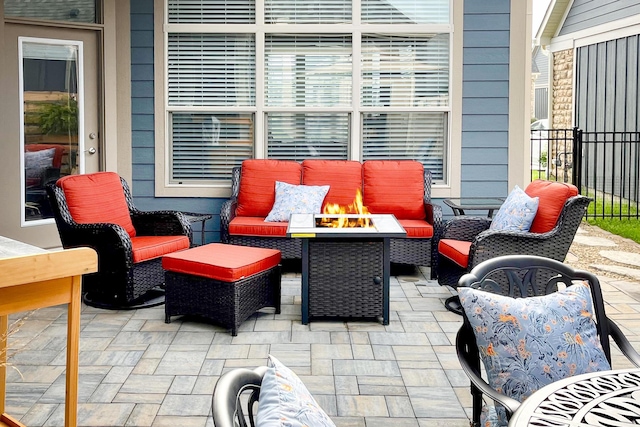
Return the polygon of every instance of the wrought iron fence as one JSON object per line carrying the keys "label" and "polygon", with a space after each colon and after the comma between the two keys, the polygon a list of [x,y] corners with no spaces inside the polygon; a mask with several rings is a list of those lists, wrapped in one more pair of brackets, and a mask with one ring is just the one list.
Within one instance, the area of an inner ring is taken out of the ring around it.
{"label": "wrought iron fence", "polygon": [[590,196],[593,200],[586,217],[595,217],[640,218],[640,132],[587,132],[576,128],[572,129],[544,129],[531,131],[531,180],[538,178],[572,183],[578,187],[581,194]]}

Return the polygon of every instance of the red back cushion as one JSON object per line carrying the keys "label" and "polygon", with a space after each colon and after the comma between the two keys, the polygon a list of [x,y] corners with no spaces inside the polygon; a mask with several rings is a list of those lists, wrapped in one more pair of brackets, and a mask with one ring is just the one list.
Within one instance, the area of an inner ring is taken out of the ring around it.
{"label": "red back cushion", "polygon": [[62,178],[57,181],[57,186],[61,188],[64,192],[68,207],[73,220],[78,223],[108,223],[117,224],[123,227],[131,237],[135,237],[136,231],[132,223],[119,175],[113,172],[99,172],[94,174],[71,175]]}
{"label": "red back cushion", "polygon": [[358,189],[362,190],[362,167],[360,162],[356,161],[334,160],[322,160],[314,159],[302,161],[303,173],[303,185],[329,185],[330,188],[324,200],[323,207],[328,203],[332,203],[345,206],[353,203]]}
{"label": "red back cushion", "polygon": [[399,219],[426,219],[424,208],[424,171],[423,166],[420,162],[409,160],[392,161],[394,160],[374,161],[364,161],[363,168],[364,194],[363,199],[364,204],[371,213],[386,213],[393,214]]}
{"label": "red back cushion", "polygon": [[287,161],[263,159],[250,159],[243,161],[242,165],[239,191],[238,198],[238,206],[236,210],[236,215],[241,216],[266,217],[272,209],[275,199],[275,181],[284,182],[295,185],[300,185],[301,181],[302,167],[299,163],[292,161]]}
{"label": "red back cushion", "polygon": [[574,196],[578,195],[578,189],[574,185],[565,183],[541,180],[535,180],[529,184],[524,192],[531,197],[539,197],[539,202],[538,209],[529,231],[533,233],[542,233],[550,231],[555,227],[566,200]]}
{"label": "red back cushion", "polygon": [[62,159],[64,155],[65,151],[65,147],[61,145],[53,144],[25,144],[25,152],[34,152],[53,148],[55,149],[52,163],[52,167],[56,168],[60,168],[62,163]]}

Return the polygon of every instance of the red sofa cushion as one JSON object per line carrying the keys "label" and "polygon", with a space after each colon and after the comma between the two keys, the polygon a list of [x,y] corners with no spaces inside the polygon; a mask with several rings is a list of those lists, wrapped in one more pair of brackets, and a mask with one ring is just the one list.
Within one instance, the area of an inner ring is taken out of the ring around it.
{"label": "red sofa cushion", "polygon": [[188,236],[181,235],[179,236],[138,236],[131,238],[133,257],[133,262],[136,263],[152,259],[174,252],[183,250],[189,248],[190,244]]}
{"label": "red sofa cushion", "polygon": [[432,238],[434,230],[432,225],[423,220],[402,219],[398,221],[402,226],[405,230],[407,234],[407,238]]}
{"label": "red sofa cushion", "polygon": [[426,219],[424,208],[424,171],[423,166],[420,162],[409,160],[401,160],[397,161],[389,160],[364,161],[363,167],[364,195],[364,204],[371,213],[394,214],[397,219]]}
{"label": "red sofa cushion", "polygon": [[578,191],[577,187],[571,184],[565,183],[542,180],[535,180],[526,187],[525,193],[531,197],[539,197],[538,209],[535,216],[529,231],[533,233],[544,233],[550,231],[555,227],[561,212],[567,199],[574,196],[578,195]]}
{"label": "red sofa cushion", "polygon": [[344,206],[351,204],[354,200],[358,189],[362,190],[362,166],[360,162],[356,161],[311,159],[302,161],[303,172],[302,173],[302,183],[305,185],[329,185],[330,188],[324,200],[323,207],[328,203],[338,204]]}
{"label": "red sofa cushion", "polygon": [[438,244],[438,250],[439,254],[446,257],[461,267],[465,269],[468,265],[471,242],[448,239],[441,239]]}
{"label": "red sofa cushion", "polygon": [[281,254],[279,250],[215,243],[163,256],[162,265],[165,270],[186,274],[195,275],[225,282],[234,282],[272,268],[278,265],[281,259]]}
{"label": "red sofa cushion", "polygon": [[263,217],[242,217],[238,216],[229,222],[229,234],[233,235],[256,236],[279,236],[286,237],[288,222],[265,222]]}
{"label": "red sofa cushion", "polygon": [[239,191],[238,198],[238,205],[236,211],[236,215],[241,216],[260,217],[264,218],[268,215],[272,208],[275,200],[275,181],[279,181],[297,185],[301,184],[302,167],[299,163],[292,161],[287,161],[263,159],[251,159],[243,161],[242,165]]}
{"label": "red sofa cushion", "polygon": [[130,237],[135,237],[136,231],[132,222],[119,175],[113,172],[99,172],[97,173],[65,176],[57,181],[56,185],[63,190],[71,216],[76,223],[108,223],[120,225],[126,230]]}

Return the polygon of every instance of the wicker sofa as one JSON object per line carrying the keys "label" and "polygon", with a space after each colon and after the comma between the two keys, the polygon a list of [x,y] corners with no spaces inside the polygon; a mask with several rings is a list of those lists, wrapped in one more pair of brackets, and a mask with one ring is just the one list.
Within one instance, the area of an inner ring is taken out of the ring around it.
{"label": "wicker sofa", "polygon": [[417,161],[403,160],[380,160],[360,162],[354,161],[309,159],[302,162],[262,159],[244,160],[241,167],[234,167],[232,181],[232,196],[223,205],[221,211],[221,240],[225,243],[280,249],[283,259],[301,259],[301,240],[286,238],[287,222],[264,222],[275,201],[275,181],[298,185],[330,185],[323,204],[332,203],[347,205],[353,203],[357,190],[361,190],[364,204],[373,214],[394,214],[407,232],[407,238],[391,239],[390,259],[392,263],[426,266],[436,265],[432,261],[440,232],[443,227],[441,207],[431,204],[431,173]]}

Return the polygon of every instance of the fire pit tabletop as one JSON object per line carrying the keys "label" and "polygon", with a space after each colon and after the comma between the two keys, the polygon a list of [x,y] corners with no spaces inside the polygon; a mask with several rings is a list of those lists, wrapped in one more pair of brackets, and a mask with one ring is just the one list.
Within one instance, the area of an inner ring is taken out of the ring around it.
{"label": "fire pit tabletop", "polygon": [[[395,238],[406,237],[406,232],[402,226],[392,214],[373,214],[369,215],[347,214],[338,215],[318,214],[292,214],[289,220],[287,232],[287,237],[295,238],[338,237],[350,238],[357,237],[369,237],[384,238],[391,237]],[[371,219],[372,227],[350,227],[340,228],[316,226],[316,219],[321,217],[342,218],[352,218],[367,217]]]}

